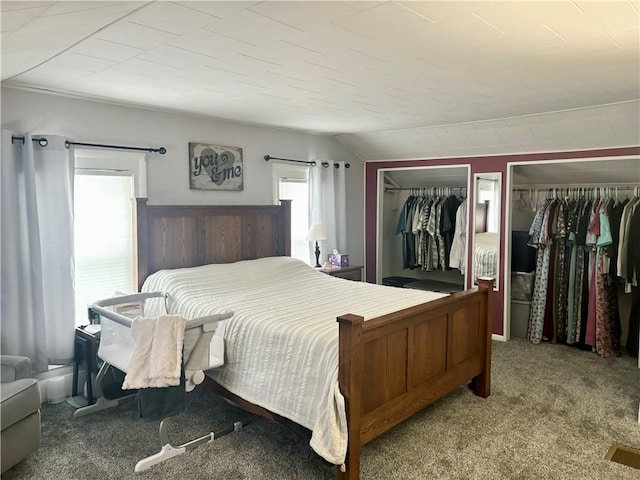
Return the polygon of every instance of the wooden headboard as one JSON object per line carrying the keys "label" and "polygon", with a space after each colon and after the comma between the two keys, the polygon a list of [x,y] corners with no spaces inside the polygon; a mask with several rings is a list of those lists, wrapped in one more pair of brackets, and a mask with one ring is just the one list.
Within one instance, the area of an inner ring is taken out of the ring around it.
{"label": "wooden headboard", "polygon": [[487,231],[488,222],[488,215],[489,201],[485,201],[484,203],[476,203],[475,216],[475,233],[482,233]]}
{"label": "wooden headboard", "polygon": [[139,291],[148,275],[162,269],[183,268],[215,263],[227,263],[270,256],[289,256],[291,252],[291,201],[282,200],[280,205],[169,206],[161,205],[148,205],[146,198],[136,199],[134,209],[136,230],[134,245],[135,284]]}

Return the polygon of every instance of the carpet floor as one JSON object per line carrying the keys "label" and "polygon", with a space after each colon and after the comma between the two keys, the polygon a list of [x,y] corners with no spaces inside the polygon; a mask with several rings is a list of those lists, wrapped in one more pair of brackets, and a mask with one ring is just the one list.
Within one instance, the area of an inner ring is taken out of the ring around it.
{"label": "carpet floor", "polygon": [[[516,338],[508,342],[493,342],[491,397],[481,399],[463,386],[365,446],[362,452],[361,479],[417,479],[639,479],[640,473],[636,469],[604,459],[612,443],[640,448],[640,425],[638,421],[638,407],[640,399],[640,370],[635,359],[628,356],[604,359],[592,353],[565,346],[547,344],[535,345]],[[138,474],[132,470],[138,460],[159,451],[158,424],[138,421],[136,402],[130,399],[115,408],[78,419],[73,418],[73,408],[67,404],[42,405],[42,445],[38,451],[3,475],[3,479],[83,480],[233,479],[330,479],[335,477],[334,468],[314,453],[309,446],[286,427],[245,412],[200,387],[188,395],[188,411],[172,419],[169,434],[173,443],[177,444],[226,427],[239,420],[252,422],[243,430],[229,434]]]}

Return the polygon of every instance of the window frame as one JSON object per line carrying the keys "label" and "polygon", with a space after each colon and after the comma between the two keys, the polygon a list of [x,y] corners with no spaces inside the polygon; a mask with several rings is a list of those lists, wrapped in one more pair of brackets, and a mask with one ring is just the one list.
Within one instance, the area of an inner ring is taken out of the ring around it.
{"label": "window frame", "polygon": [[[283,180],[287,180],[293,183],[296,182],[305,183],[307,186],[307,203],[309,196],[309,190],[310,186],[309,181],[309,165],[296,165],[277,163],[272,164],[273,200],[274,204],[280,204],[280,182]],[[307,263],[311,265],[311,250],[309,247],[307,254],[303,260]],[[292,247],[294,242],[294,238],[291,239]],[[294,231],[292,225],[292,238]],[[306,222],[309,223],[309,217]],[[307,224],[305,228],[310,227]]]}
{"label": "window frame", "polygon": [[[74,175],[109,176],[124,176],[132,178],[132,191],[131,202],[136,198],[143,198],[147,196],[147,154],[143,152],[136,152],[74,148],[75,166]],[[135,258],[133,250],[135,243],[135,227],[132,216],[131,234],[131,245],[133,258]],[[132,274],[131,283],[131,288],[135,290],[136,286]],[[77,313],[76,318],[76,326],[82,317]],[[131,265],[132,272],[135,272],[135,265]],[[133,212],[133,202],[131,208]]]}

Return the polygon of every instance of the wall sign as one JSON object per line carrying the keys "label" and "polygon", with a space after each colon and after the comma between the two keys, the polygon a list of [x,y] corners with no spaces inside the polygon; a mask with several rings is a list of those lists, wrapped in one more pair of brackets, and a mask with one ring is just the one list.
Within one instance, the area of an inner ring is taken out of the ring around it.
{"label": "wall sign", "polygon": [[189,151],[190,188],[200,190],[224,190],[243,191],[243,167],[242,148],[189,142]]}

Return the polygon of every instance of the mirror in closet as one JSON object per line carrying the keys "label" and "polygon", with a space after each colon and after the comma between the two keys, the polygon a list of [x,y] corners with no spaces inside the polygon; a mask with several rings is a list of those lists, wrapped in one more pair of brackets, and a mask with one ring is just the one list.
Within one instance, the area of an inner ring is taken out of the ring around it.
{"label": "mirror in closet", "polygon": [[477,284],[478,278],[495,278],[494,289],[498,290],[499,252],[500,238],[499,238],[501,202],[501,173],[495,172],[493,173],[482,173],[474,175],[474,227],[472,258],[472,268],[474,283]]}

